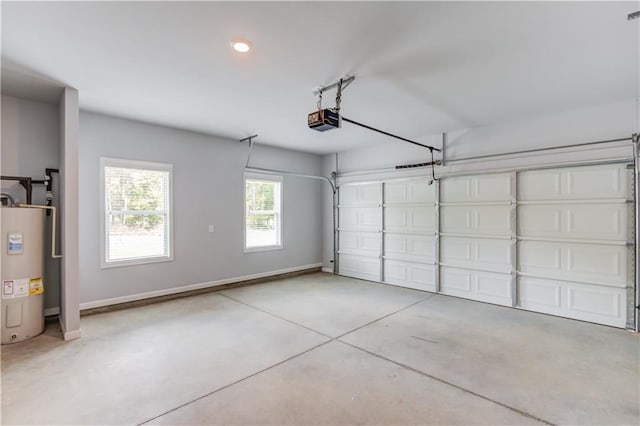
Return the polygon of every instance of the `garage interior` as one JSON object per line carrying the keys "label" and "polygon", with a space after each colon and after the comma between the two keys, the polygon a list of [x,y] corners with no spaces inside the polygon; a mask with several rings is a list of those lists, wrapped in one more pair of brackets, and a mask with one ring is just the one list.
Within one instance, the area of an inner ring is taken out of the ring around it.
{"label": "garage interior", "polygon": [[640,356],[638,279],[640,86],[640,1],[608,2],[3,2],[1,76],[2,273],[1,422],[8,424],[636,424],[640,423]]}

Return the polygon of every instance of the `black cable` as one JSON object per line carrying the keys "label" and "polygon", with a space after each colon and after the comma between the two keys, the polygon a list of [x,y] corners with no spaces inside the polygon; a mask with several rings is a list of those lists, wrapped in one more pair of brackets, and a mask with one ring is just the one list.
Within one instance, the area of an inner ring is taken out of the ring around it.
{"label": "black cable", "polygon": [[422,144],[390,133],[381,130],[347,118],[342,115],[342,120],[361,127],[392,137],[406,142],[426,148],[430,150],[431,152],[436,151],[441,152],[441,150],[429,145]]}

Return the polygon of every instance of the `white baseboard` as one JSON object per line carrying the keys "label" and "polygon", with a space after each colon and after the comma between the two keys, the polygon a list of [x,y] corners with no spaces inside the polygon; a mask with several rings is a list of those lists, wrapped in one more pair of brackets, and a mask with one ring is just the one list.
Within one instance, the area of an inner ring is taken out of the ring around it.
{"label": "white baseboard", "polygon": [[332,267],[323,267],[322,270],[322,272],[332,273],[334,272]]}
{"label": "white baseboard", "polygon": [[52,308],[48,308],[44,310],[44,314],[45,318],[47,316],[59,315],[60,313],[60,308],[58,307],[54,307]]}
{"label": "white baseboard", "polygon": [[74,330],[67,332],[60,316],[59,321],[60,325],[63,336],[64,341],[68,341],[77,339],[81,337],[81,329]]}
{"label": "white baseboard", "polygon": [[146,299],[208,288],[217,286],[273,276],[315,268],[322,267],[322,263],[312,264],[272,271],[244,276],[228,278],[220,280],[202,283],[187,285],[149,292],[135,294],[106,299],[87,302],[80,304],[80,310],[84,310],[112,305],[136,301]]}

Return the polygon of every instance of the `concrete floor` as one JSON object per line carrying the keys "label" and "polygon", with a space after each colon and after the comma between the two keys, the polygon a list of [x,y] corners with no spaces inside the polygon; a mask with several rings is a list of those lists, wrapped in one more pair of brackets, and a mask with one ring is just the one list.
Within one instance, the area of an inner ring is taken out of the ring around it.
{"label": "concrete floor", "polygon": [[2,424],[380,424],[640,424],[640,337],[627,331],[320,273],[201,295],[128,310],[82,317],[83,338],[64,344],[54,323],[44,334],[30,341],[2,347]]}

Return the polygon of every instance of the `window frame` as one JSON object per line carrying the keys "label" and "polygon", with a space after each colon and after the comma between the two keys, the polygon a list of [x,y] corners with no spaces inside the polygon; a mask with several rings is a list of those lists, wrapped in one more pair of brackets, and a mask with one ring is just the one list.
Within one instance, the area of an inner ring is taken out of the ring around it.
{"label": "window frame", "polygon": [[[107,157],[100,157],[100,190],[99,194],[100,216],[100,258],[101,268],[109,268],[140,265],[163,262],[174,261],[173,236],[173,164]],[[114,167],[169,172],[167,187],[168,194],[166,210],[166,223],[167,231],[165,237],[169,241],[166,243],[168,254],[166,255],[134,258],[130,259],[116,260],[108,260],[108,243],[106,222],[108,215],[106,202],[105,167]]]}
{"label": "window frame", "polygon": [[[261,173],[245,172],[243,179],[243,196],[242,205],[243,227],[243,247],[244,253],[262,252],[266,251],[283,250],[283,216],[284,204],[283,200],[284,186],[284,181],[283,176],[279,175],[265,174]],[[280,187],[279,202],[279,209],[276,213],[277,218],[278,244],[263,246],[247,247],[247,180],[253,180],[273,182],[278,183]]]}

